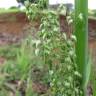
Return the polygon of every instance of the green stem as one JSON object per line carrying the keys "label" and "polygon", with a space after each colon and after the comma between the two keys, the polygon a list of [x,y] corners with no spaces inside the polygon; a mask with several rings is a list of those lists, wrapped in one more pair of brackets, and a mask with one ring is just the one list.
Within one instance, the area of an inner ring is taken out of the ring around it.
{"label": "green stem", "polygon": [[[85,85],[86,77],[87,72],[86,74],[86,68],[88,63],[87,58],[88,60],[88,0],[75,0],[75,24],[74,22],[75,26],[75,34],[77,38],[76,50],[77,60],[78,67],[79,71],[82,75],[82,81],[81,81],[84,93],[85,93],[87,86]],[[87,94],[83,95],[86,96],[86,95]]]}

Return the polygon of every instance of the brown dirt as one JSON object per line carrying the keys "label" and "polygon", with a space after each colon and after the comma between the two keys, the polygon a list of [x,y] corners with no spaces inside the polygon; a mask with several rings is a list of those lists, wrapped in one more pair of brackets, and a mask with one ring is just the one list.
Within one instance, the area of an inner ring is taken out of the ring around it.
{"label": "brown dirt", "polygon": [[4,64],[6,60],[4,57],[0,57],[0,65]]}
{"label": "brown dirt", "polygon": [[11,13],[9,14],[4,14],[2,15],[4,16],[0,15],[0,33],[8,33],[12,34],[17,35],[21,34],[25,27],[28,26],[28,21],[26,15],[23,13]]}
{"label": "brown dirt", "polygon": [[26,23],[24,22],[5,22],[7,23],[2,24],[4,23],[0,24],[0,33],[5,33],[6,32],[12,34],[18,35],[22,32],[20,31],[23,31],[23,28],[26,27]]}
{"label": "brown dirt", "polygon": [[94,40],[95,41],[90,41],[89,48],[90,51],[92,56],[92,61],[94,62],[92,62],[95,69],[96,71],[96,65],[95,67],[96,61],[96,41]]}
{"label": "brown dirt", "polygon": [[37,28],[37,30],[40,23],[40,20],[32,22],[31,21],[31,25],[27,18],[26,14],[24,13],[20,13],[16,12],[18,13],[9,13],[0,15],[0,34],[3,33],[5,33],[15,35],[20,35],[24,32],[27,31],[28,28],[30,28],[30,26],[33,26]]}
{"label": "brown dirt", "polygon": [[34,83],[33,83],[32,87],[34,92],[38,93],[39,94],[45,94],[48,90],[48,86],[41,83],[36,83],[38,82]]}

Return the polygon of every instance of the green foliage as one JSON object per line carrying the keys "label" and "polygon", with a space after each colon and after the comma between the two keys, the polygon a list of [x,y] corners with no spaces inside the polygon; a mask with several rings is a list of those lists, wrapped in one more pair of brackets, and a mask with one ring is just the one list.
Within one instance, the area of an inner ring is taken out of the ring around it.
{"label": "green foliage", "polygon": [[[28,0],[26,1],[31,1],[29,2],[34,3],[38,1],[39,0]],[[24,3],[26,0],[17,0],[17,2],[20,2],[24,4]]]}
{"label": "green foliage", "polygon": [[5,57],[7,59],[14,59],[16,56],[18,48],[18,47],[14,45],[10,46],[12,45],[8,46],[4,46],[0,47],[0,55],[1,57]]}
{"label": "green foliage", "polygon": [[46,9],[48,6],[48,0],[36,0],[33,2],[29,1],[31,0],[26,0],[25,3],[25,7],[27,2],[27,5],[29,2],[29,5],[33,4],[37,4],[38,6],[38,8],[42,9]]}
{"label": "green foliage", "polygon": [[[29,66],[30,63],[32,58],[31,59],[32,52],[32,48],[30,48],[31,46],[28,46],[27,48],[27,41],[26,40],[22,42],[24,43],[22,44],[21,44],[20,48],[8,47],[11,48],[12,48],[9,54],[8,49],[7,50],[1,49],[4,50],[2,55],[3,57],[5,53],[6,55],[6,56],[9,60],[11,58],[12,60],[12,56],[14,60],[16,60],[15,64],[13,61],[8,61],[6,65],[5,66],[4,71],[9,74],[11,75],[12,73],[12,77],[16,78],[14,79],[23,77],[23,74],[25,77],[26,73],[26,71],[27,73],[29,69],[26,69],[31,67],[31,65]],[[17,74],[19,74],[19,75],[17,78]],[[30,50],[25,50],[27,49],[29,48],[29,49]],[[16,74],[13,74],[14,73]]]}
{"label": "green foliage", "polygon": [[48,4],[48,0],[39,0],[38,3],[34,4],[36,3],[33,4],[28,1],[25,2],[26,9],[26,13],[29,19],[31,20],[35,20],[41,17],[41,13],[40,13],[42,10],[47,8]]}
{"label": "green foliage", "polygon": [[[26,13],[28,17],[28,19],[32,20],[36,20],[40,14],[39,13],[39,9],[37,4],[31,4],[30,6],[26,7],[27,11],[26,9]],[[27,5],[26,4],[26,6],[27,6]]]}
{"label": "green foliage", "polygon": [[[32,85],[34,80],[39,80],[41,79],[39,78],[43,78],[43,77],[35,76],[33,75],[37,75],[33,73],[33,69],[34,69],[36,65],[36,69],[38,69],[42,70],[43,63],[41,62],[39,57],[36,54],[36,52],[34,48],[38,45],[38,40],[31,39],[33,38],[31,37],[30,39],[29,35],[21,44],[15,51],[15,49],[14,47],[17,47],[15,46],[10,48],[14,49],[10,55],[11,56],[15,52],[16,54],[15,53],[15,58],[12,60],[10,60],[6,61],[4,65],[0,67],[0,88],[1,88],[0,92],[0,96],[2,96],[3,92],[5,91],[4,95],[5,93],[6,95],[4,96],[7,96],[8,93],[8,96],[10,96],[9,94],[13,93],[17,96],[21,96],[23,90],[25,93],[25,95],[23,96],[32,96],[32,93],[35,96],[37,96],[37,93],[34,93],[33,90]],[[3,48],[0,49],[2,49],[4,53],[3,54],[3,55],[6,54],[5,51],[6,48],[3,50]],[[16,82],[16,86],[15,88],[15,83],[13,82]],[[8,46],[7,48],[9,48]],[[9,56],[8,54],[7,56]],[[38,73],[40,74],[42,73]],[[40,75],[41,76],[43,76],[41,75]],[[44,79],[41,80],[43,82],[42,80]]]}
{"label": "green foliage", "polygon": [[65,33],[60,33],[58,18],[58,16],[52,12],[48,12],[45,17],[42,18],[41,23],[42,21],[40,28],[41,29],[39,35],[40,33],[42,47],[39,47],[43,49],[40,52],[44,53],[42,55],[44,59],[45,63],[48,67],[49,73],[48,78],[49,76],[50,87],[51,95],[54,96],[72,96],[79,96],[83,93],[82,92],[79,86],[79,81],[81,77],[79,73],[78,72],[76,63],[75,59],[76,60],[75,48],[76,37],[72,35],[72,36],[69,40],[67,37]]}
{"label": "green foliage", "polygon": [[32,56],[33,54],[32,50],[33,52],[32,47],[30,42],[28,47],[27,44],[28,42],[26,40],[22,42],[24,43],[22,44],[20,49],[17,54],[17,65],[16,66],[18,67],[15,67],[19,70],[16,72],[20,72],[18,73],[20,77],[21,77],[25,80],[27,77],[29,73],[31,68],[32,68],[32,62],[31,64],[32,60]]}
{"label": "green foliage", "polygon": [[[16,95],[17,96],[21,96],[20,93],[21,95],[20,90],[21,87],[23,91],[23,89],[25,90],[27,90],[27,88],[25,89],[26,83],[24,82],[28,79],[27,78],[31,77],[32,67],[32,59],[34,55],[33,52],[31,44],[32,43],[28,41],[30,40],[24,40],[22,44],[20,45],[22,46],[18,46],[19,48],[15,50],[16,52],[14,62],[13,60],[9,60],[6,62],[5,63],[0,69],[0,74],[2,74],[3,78],[2,76],[2,81],[0,77],[0,88],[2,88],[1,93],[0,91],[0,96],[1,96],[2,89],[3,90],[7,91],[6,92],[7,95],[9,91],[11,94],[14,90],[14,92]],[[14,83],[12,84],[11,85],[12,81],[14,82],[18,82],[17,85],[17,88],[15,88]],[[23,82],[24,84],[22,88],[22,86]],[[10,87],[10,86],[14,86],[14,87]],[[21,84],[18,85],[18,83],[19,83]],[[13,48],[15,49],[14,46]],[[28,47],[27,45],[28,43]],[[14,54],[14,51],[13,52]],[[10,55],[11,57],[11,54]]]}
{"label": "green foliage", "polygon": [[45,10],[48,6],[47,7],[48,3],[48,0],[37,0],[33,1],[27,0],[25,2],[25,7],[27,2],[28,3],[33,4],[31,3],[36,4],[37,4],[40,9],[44,9],[45,7]]}
{"label": "green foliage", "polygon": [[85,82],[84,84],[86,85],[84,85],[86,89],[86,86],[88,86],[90,75],[91,71],[91,67],[92,63],[91,55],[89,55],[88,57],[88,61],[87,64],[88,62],[86,69],[84,70],[85,72],[85,77],[86,75],[85,79],[84,83]]}
{"label": "green foliage", "polygon": [[46,9],[48,6],[48,0],[38,0],[38,4],[37,2],[39,8],[42,9]]}

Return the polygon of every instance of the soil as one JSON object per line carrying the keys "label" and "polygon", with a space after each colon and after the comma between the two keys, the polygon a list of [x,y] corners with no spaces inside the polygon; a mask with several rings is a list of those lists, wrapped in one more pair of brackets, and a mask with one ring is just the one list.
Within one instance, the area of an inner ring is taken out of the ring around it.
{"label": "soil", "polygon": [[[93,64],[94,68],[96,68],[95,65],[96,67],[96,41],[94,40],[95,41],[90,41],[90,42],[89,46],[92,57],[93,61],[94,66]],[[96,37],[95,36],[95,38],[96,38]]]}
{"label": "soil", "polygon": [[6,60],[4,57],[0,57],[0,66],[2,66],[2,63],[3,65]]}

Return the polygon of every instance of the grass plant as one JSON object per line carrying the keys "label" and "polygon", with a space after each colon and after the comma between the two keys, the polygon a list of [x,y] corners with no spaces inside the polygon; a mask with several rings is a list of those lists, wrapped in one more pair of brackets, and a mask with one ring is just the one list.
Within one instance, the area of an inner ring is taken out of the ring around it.
{"label": "grass plant", "polygon": [[77,38],[76,48],[77,62],[78,67],[79,71],[82,75],[82,81],[81,79],[82,87],[84,92],[84,96],[86,96],[87,85],[89,77],[90,71],[90,63],[88,63],[88,58],[89,60],[88,55],[88,0],[82,0],[84,1],[79,0],[75,0],[75,23],[74,21],[75,27],[75,34]]}

